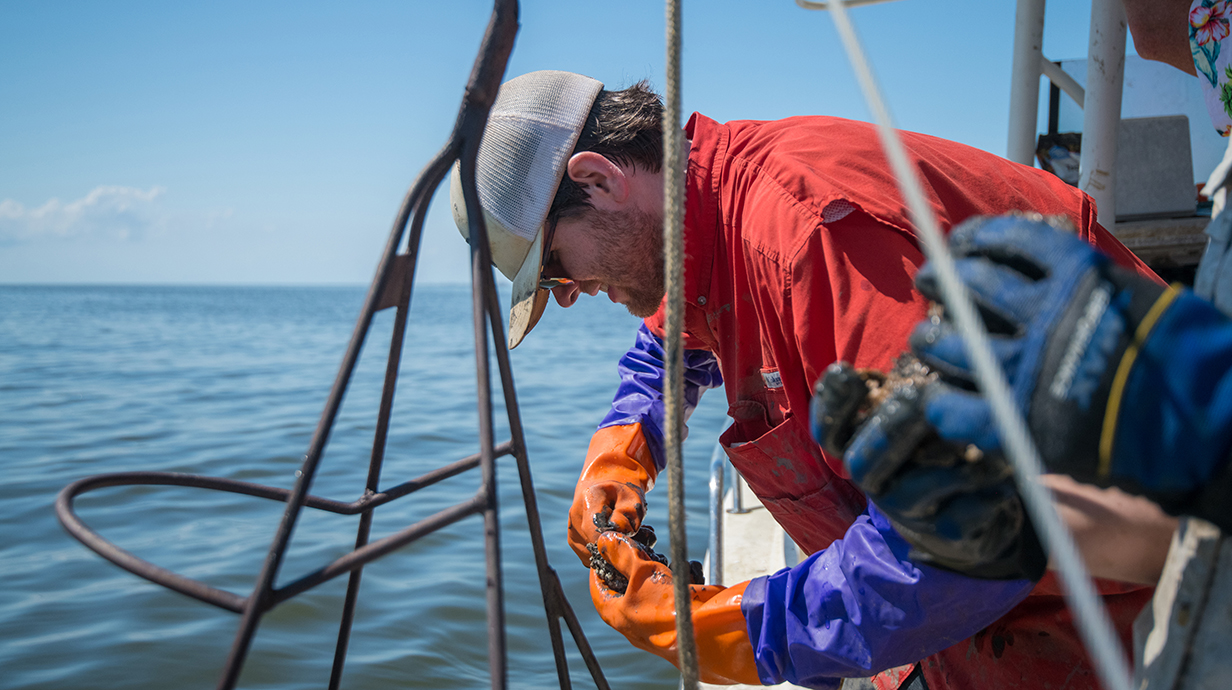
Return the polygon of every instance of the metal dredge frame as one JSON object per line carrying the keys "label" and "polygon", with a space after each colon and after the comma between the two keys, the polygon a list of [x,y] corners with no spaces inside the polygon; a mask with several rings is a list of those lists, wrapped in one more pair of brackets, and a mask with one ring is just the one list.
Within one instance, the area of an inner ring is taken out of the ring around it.
{"label": "metal dredge frame", "polygon": [[[517,462],[532,544],[561,689],[571,688],[560,625],[563,618],[599,690],[609,687],[553,569],[548,564],[493,275],[486,230],[475,187],[475,160],[480,141],[517,33],[518,0],[497,0],[450,139],[410,188],[402,204],[346,352],[293,488],[289,490],[223,478],[164,472],[107,473],[81,479],[62,490],[56,501],[57,518],[71,535],[111,562],[157,584],[242,616],[218,688],[225,690],[235,687],[261,617],[282,602],[343,574],[350,574],[328,688],[338,689],[345,661],[363,567],[371,561],[471,515],[482,514],[485,534],[486,592],[490,673],[494,690],[507,687],[506,645],[495,465],[497,456],[512,455]],[[460,160],[462,185],[470,225],[473,314],[478,395],[480,452],[393,487],[381,489],[379,484],[423,224],[431,197],[456,160]],[[104,539],[73,513],[74,498],[99,488],[130,485],[182,486],[224,491],[285,502],[285,512],[251,594],[245,598],[150,564]],[[364,494],[352,502],[343,502],[310,495],[309,490],[375,313],[392,306],[397,309]],[[354,550],[328,564],[279,588],[274,585],[297,519],[304,506],[343,515],[361,515]],[[388,536],[369,543],[374,508],[476,467],[481,468],[481,485],[473,497]],[[487,327],[492,333],[512,439],[498,445],[494,441]],[[405,254],[396,253],[409,221],[410,233]]]}

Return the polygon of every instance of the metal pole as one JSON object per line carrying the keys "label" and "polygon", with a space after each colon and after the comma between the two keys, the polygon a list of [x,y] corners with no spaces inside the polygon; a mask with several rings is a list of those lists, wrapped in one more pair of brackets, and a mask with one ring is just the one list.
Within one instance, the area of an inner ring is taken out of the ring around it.
{"label": "metal pole", "polygon": [[726,462],[726,455],[720,443],[716,443],[710,461],[709,503],[710,511],[709,520],[710,528],[708,546],[710,557],[707,584],[718,585],[723,583],[723,516],[724,474]]}
{"label": "metal pole", "polygon": [[1045,0],[1018,0],[1017,4],[1012,65],[1007,158],[1012,161],[1027,165],[1033,165],[1041,69],[1043,32],[1045,12]]}
{"label": "metal pole", "polygon": [[743,501],[743,491],[744,481],[739,471],[732,465],[732,496],[733,494],[732,506],[727,512],[734,514],[742,514],[749,511],[744,508]]}
{"label": "metal pole", "polygon": [[1079,188],[1093,198],[1097,206],[1099,224],[1110,230],[1115,226],[1115,196],[1117,144],[1121,108],[1127,26],[1125,10],[1121,0],[1092,0],[1090,35],[1080,168]]}

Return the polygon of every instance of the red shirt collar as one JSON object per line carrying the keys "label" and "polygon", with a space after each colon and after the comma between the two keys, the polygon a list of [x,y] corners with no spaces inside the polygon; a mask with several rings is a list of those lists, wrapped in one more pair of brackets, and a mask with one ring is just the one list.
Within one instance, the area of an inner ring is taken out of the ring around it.
{"label": "red shirt collar", "polygon": [[716,173],[721,169],[729,141],[729,134],[725,126],[699,113],[693,113],[685,127],[685,133],[691,142],[685,179],[684,264],[684,300],[698,305],[698,298],[707,295],[710,285],[716,247],[719,237],[719,180]]}

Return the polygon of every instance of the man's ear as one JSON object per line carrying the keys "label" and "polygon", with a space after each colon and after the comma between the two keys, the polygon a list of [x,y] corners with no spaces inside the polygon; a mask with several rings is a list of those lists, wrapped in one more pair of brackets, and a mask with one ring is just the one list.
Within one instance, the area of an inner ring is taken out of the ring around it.
{"label": "man's ear", "polygon": [[603,210],[613,210],[627,201],[630,193],[630,184],[623,169],[602,155],[591,151],[575,153],[568,162],[566,172],[568,176],[588,193],[592,205]]}

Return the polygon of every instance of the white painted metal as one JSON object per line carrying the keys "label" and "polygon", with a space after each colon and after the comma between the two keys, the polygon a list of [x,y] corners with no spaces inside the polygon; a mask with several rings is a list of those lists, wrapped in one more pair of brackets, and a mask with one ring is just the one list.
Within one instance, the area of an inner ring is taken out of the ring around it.
{"label": "white painted metal", "polygon": [[1079,188],[1091,196],[1097,205],[1099,222],[1107,229],[1115,226],[1115,199],[1117,140],[1121,109],[1127,27],[1126,14],[1121,0],[1092,0],[1090,35],[1080,170]]}
{"label": "white painted metal", "polygon": [[724,535],[722,529],[723,522],[722,507],[724,491],[724,479],[727,457],[720,443],[716,441],[712,454],[710,464],[709,497],[709,526],[708,549],[709,557],[705,570],[707,574],[706,585],[720,585],[724,583],[723,564],[724,566],[723,551]]}
{"label": "white painted metal", "polygon": [[1031,166],[1034,158],[1040,79],[1043,61],[1042,47],[1045,7],[1045,0],[1018,0],[1017,4],[1011,80],[1011,89],[1007,155],[1008,160]]}
{"label": "white painted metal", "polygon": [[1068,73],[1059,65],[1041,56],[1041,66],[1043,74],[1049,78],[1051,82],[1071,97],[1081,109],[1085,103],[1085,89]]}
{"label": "white painted metal", "polygon": [[[1121,119],[1185,115],[1189,118],[1189,139],[1193,160],[1194,182],[1205,181],[1220,162],[1228,146],[1228,139],[1222,138],[1211,124],[1201,83],[1198,79],[1164,63],[1148,60],[1131,54],[1125,56],[1124,79],[1121,104]],[[1059,131],[1082,131],[1084,111],[1069,96],[1061,97],[1058,112]],[[1086,54],[1079,58],[1060,61],[1061,69],[1081,86],[1086,87],[1088,67]]]}

